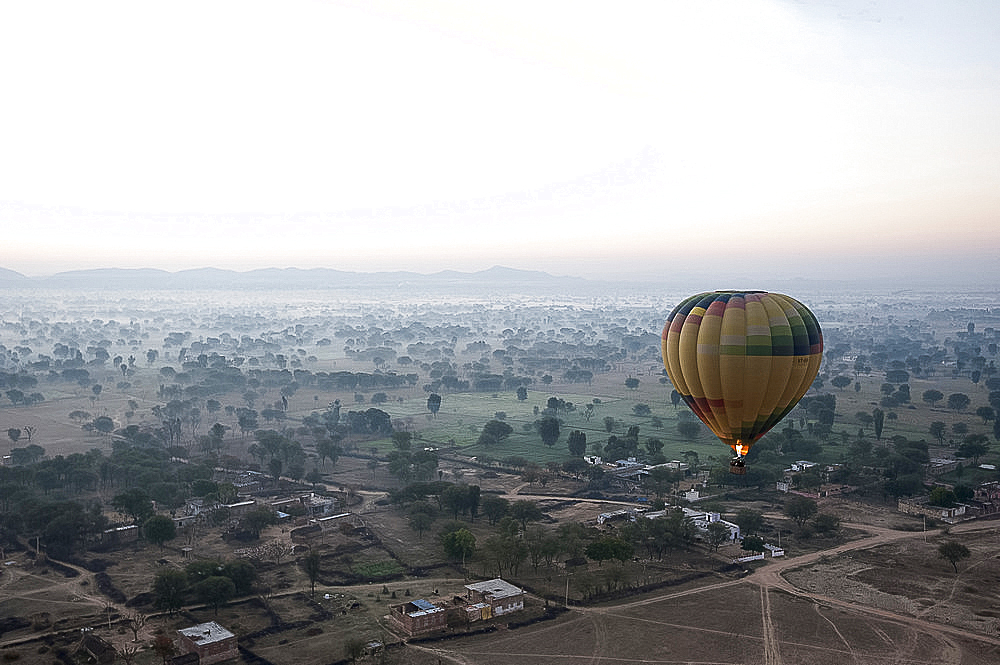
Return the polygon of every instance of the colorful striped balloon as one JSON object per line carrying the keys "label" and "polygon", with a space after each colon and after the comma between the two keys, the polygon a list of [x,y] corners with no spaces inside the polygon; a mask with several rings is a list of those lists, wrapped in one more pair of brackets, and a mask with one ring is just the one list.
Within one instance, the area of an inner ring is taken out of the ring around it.
{"label": "colorful striped balloon", "polygon": [[700,294],[685,299],[670,314],[662,334],[663,362],[670,380],[687,405],[714,433],[737,453],[730,470],[736,473],[745,473],[743,459],[754,443],[789,413],[811,385],[820,367],[823,345],[821,329],[813,313],[800,302],[785,295],[760,291],[720,291]]}

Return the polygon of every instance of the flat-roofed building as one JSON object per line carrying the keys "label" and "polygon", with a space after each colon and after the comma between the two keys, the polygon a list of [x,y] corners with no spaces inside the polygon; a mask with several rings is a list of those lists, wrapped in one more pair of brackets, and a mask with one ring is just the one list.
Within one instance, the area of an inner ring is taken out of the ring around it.
{"label": "flat-roofed building", "polygon": [[488,604],[491,608],[490,613],[493,617],[524,609],[524,591],[500,578],[495,578],[487,581],[465,585],[467,592],[467,598],[474,603],[481,603]]}
{"label": "flat-roofed building", "polygon": [[195,653],[199,656],[199,665],[208,665],[238,657],[237,639],[234,634],[214,621],[179,630],[179,646],[182,654]]}

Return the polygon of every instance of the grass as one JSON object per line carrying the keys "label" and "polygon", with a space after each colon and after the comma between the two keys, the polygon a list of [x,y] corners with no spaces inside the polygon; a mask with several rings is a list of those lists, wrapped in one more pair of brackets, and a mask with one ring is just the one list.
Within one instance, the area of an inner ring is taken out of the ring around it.
{"label": "grass", "polygon": [[[502,459],[515,456],[540,464],[564,461],[570,457],[565,441],[570,431],[579,430],[586,433],[589,451],[612,435],[622,436],[632,424],[639,426],[641,443],[652,436],[664,442],[663,453],[667,459],[682,459],[684,451],[695,450],[703,460],[712,457],[727,458],[731,453],[705,427],[694,441],[681,437],[676,430],[679,415],[686,407],[673,408],[669,400],[671,386],[645,377],[637,390],[626,390],[623,377],[613,373],[599,376],[588,392],[580,391],[580,384],[555,384],[530,390],[527,401],[518,401],[514,392],[444,394],[440,412],[432,418],[426,409],[426,396],[416,395],[379,406],[396,420],[407,419],[418,434],[418,443],[440,447],[456,445],[465,454],[482,458]],[[876,407],[896,414],[898,419],[885,421],[882,441],[899,434],[913,440],[925,440],[933,447],[939,444],[929,433],[930,423],[936,420],[945,421],[949,434],[944,441],[960,442],[962,436],[953,434],[951,428],[956,423],[966,423],[970,433],[982,433],[992,438],[992,427],[974,414],[975,408],[987,404],[988,392],[983,384],[972,384],[967,377],[932,377],[928,379],[911,379],[912,402],[891,409],[880,407],[882,377],[860,377],[861,391],[823,388],[837,396],[837,413],[832,435],[823,444],[823,450],[814,461],[829,463],[841,462],[848,448],[841,444],[845,432],[849,441],[854,439],[861,427],[854,415],[861,411],[869,413]],[[562,422],[560,439],[551,448],[544,445],[532,426],[540,417],[550,395],[574,404],[575,409],[557,414]],[[964,413],[926,404],[919,399],[925,389],[940,389],[946,396],[953,392],[965,392],[973,400]],[[476,443],[482,426],[501,412],[514,431],[501,445],[483,446]],[[383,454],[392,449],[391,440],[362,444],[362,451],[374,446]],[[633,411],[635,404],[648,404],[652,412],[650,416],[636,416]],[[595,403],[592,418],[586,419],[585,405]],[[615,420],[611,432],[606,429],[604,420],[607,416]],[[794,421],[797,427],[800,413],[794,412],[785,422]],[[999,458],[994,452],[980,460],[987,463]],[[653,417],[660,418],[662,428],[653,427]],[[866,437],[875,438],[869,425],[865,430]]]}
{"label": "grass", "polygon": [[390,578],[404,572],[403,567],[397,562],[393,560],[363,563],[352,566],[352,572],[357,575],[371,581],[378,581]]}

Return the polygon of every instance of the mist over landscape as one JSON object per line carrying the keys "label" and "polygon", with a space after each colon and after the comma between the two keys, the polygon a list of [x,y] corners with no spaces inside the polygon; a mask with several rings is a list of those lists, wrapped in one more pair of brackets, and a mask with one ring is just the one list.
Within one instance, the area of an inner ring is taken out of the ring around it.
{"label": "mist over landscape", "polygon": [[390,0],[39,1],[0,3],[0,57],[5,98],[0,118],[0,665],[248,665],[648,663],[994,665],[1000,661],[1000,187],[1000,4],[989,0],[711,0],[658,2]]}
{"label": "mist over landscape", "polygon": [[[750,452],[746,476],[726,472],[730,452],[678,400],[664,370],[660,344],[665,317],[691,291],[496,267],[479,273],[358,273],[324,270],[223,271],[93,270],[30,278],[6,271],[0,306],[0,427],[6,434],[0,475],[0,590],[0,652],[38,663],[54,652],[80,662],[79,627],[97,626],[91,650],[109,649],[142,663],[187,648],[171,632],[215,620],[240,646],[233,658],[285,663],[350,661],[433,663],[440,657],[478,663],[500,662],[515,648],[536,663],[614,653],[645,660],[707,657],[717,662],[838,662],[846,657],[988,664],[997,654],[995,513],[1000,512],[996,364],[1000,312],[995,291],[968,289],[845,290],[836,284],[801,283],[793,293],[816,314],[826,349],[818,377],[797,408]],[[465,619],[464,584],[497,577],[530,593],[511,617]],[[441,608],[441,623],[417,628],[405,617],[426,606]],[[635,641],[629,632],[652,621],[668,625],[662,637]]]}

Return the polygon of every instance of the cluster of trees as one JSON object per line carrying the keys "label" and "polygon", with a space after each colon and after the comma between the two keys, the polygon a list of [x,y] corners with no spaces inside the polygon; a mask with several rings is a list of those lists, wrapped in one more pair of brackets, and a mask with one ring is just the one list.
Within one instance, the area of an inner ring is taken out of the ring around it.
{"label": "cluster of trees", "polygon": [[[231,484],[214,482],[211,461],[182,464],[170,461],[171,452],[162,448],[138,446],[123,440],[115,440],[110,456],[96,448],[84,453],[44,458],[44,449],[34,445],[16,456],[17,466],[0,467],[0,545],[13,546],[21,539],[38,538],[39,544],[53,558],[66,558],[100,542],[104,532],[113,525],[107,516],[109,508],[119,513],[122,524],[137,525],[146,539],[156,545],[167,542],[176,536],[173,519],[154,514],[153,502],[167,509],[180,508],[189,497],[199,497],[221,504],[234,499],[237,491]],[[261,530],[276,520],[273,511],[263,508],[243,517],[238,528],[250,537],[258,537]],[[216,525],[229,521],[223,505],[209,516]],[[112,498],[106,507],[96,498],[98,491],[109,493]]]}
{"label": "cluster of trees", "polygon": [[187,604],[194,602],[201,602],[214,608],[215,612],[232,598],[252,593],[258,574],[254,564],[244,558],[226,561],[203,560],[191,562],[182,570],[168,568],[158,571],[152,583],[152,589],[157,607],[168,612],[172,615]]}

